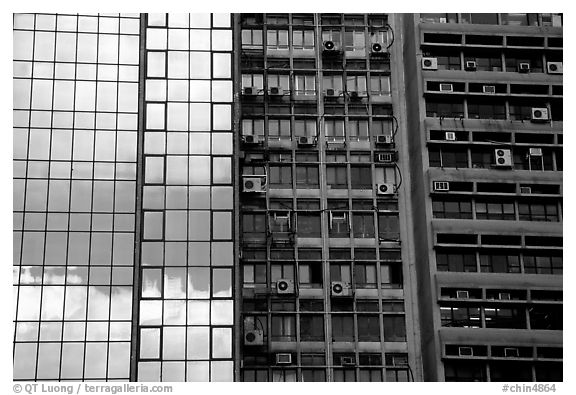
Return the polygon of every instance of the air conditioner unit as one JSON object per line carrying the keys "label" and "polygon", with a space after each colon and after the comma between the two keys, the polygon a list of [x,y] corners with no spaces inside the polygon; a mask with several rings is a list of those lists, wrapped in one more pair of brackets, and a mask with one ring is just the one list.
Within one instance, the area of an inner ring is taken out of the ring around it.
{"label": "air conditioner unit", "polygon": [[494,165],[497,167],[512,167],[513,162],[512,161],[512,154],[510,149],[496,149],[495,152],[495,161]]}
{"label": "air conditioner unit", "polygon": [[511,296],[510,293],[506,292],[500,292],[498,295],[499,300],[511,300]]}
{"label": "air conditioner unit", "polygon": [[395,153],[391,152],[389,153],[379,153],[375,154],[375,156],[376,162],[383,163],[394,163],[396,158],[396,157]]}
{"label": "air conditioner unit", "polygon": [[445,132],[445,140],[450,141],[456,141],[456,133],[454,132]]}
{"label": "air conditioner unit", "polygon": [[328,41],[324,41],[323,46],[323,52],[334,52],[337,50],[334,42],[330,40],[326,40]]}
{"label": "air conditioner unit", "polygon": [[493,85],[484,85],[483,88],[483,93],[488,94],[495,94],[496,92],[496,87]]}
{"label": "air conditioner unit", "polygon": [[392,359],[392,365],[395,366],[404,366],[408,365],[408,360],[407,356],[393,356]]}
{"label": "air conditioner unit", "polygon": [[242,181],[243,185],[243,192],[264,192],[264,187],[262,177],[243,177]]}
{"label": "air conditioner unit", "polygon": [[548,74],[563,74],[563,62],[547,62],[547,70]]}
{"label": "air conditioner unit", "polygon": [[440,92],[453,92],[453,84],[445,83],[441,83],[439,87]]}
{"label": "air conditioner unit", "polygon": [[306,136],[302,136],[298,137],[298,146],[312,146],[315,144],[315,140],[313,138]]}
{"label": "air conditioner unit", "polygon": [[382,184],[377,184],[377,195],[391,195],[395,193],[395,185],[391,183],[384,183]]}
{"label": "air conditioner unit", "polygon": [[437,58],[429,57],[423,57],[422,60],[422,69],[425,70],[437,70],[438,68],[438,62]]}
{"label": "air conditioner unit", "polygon": [[477,62],[475,61],[466,61],[465,64],[465,70],[468,71],[476,71],[477,69]]}
{"label": "air conditioner unit", "polygon": [[530,71],[530,63],[524,62],[522,62],[518,64],[518,72],[523,73],[529,73]]}
{"label": "air conditioner unit", "polygon": [[371,53],[374,54],[382,54],[384,53],[384,49],[382,45],[379,43],[373,43]]}
{"label": "air conditioner unit", "polygon": [[542,149],[540,148],[529,148],[529,156],[541,157],[542,155]]}
{"label": "air conditioner unit", "polygon": [[340,364],[344,366],[350,366],[355,365],[355,358],[351,356],[344,356],[340,357]]}
{"label": "air conditioner unit", "polygon": [[433,190],[436,192],[445,192],[450,190],[450,186],[449,182],[445,181],[434,181],[433,184]]}
{"label": "air conditioner unit", "polygon": [[548,109],[546,108],[532,108],[531,111],[531,120],[534,122],[547,122],[549,119]]}
{"label": "air conditioner unit", "polygon": [[456,297],[459,299],[468,299],[469,297],[469,291],[465,290],[457,290],[456,293]]}
{"label": "air conditioner unit", "polygon": [[263,332],[264,331],[255,329],[255,330],[246,331],[244,335],[244,345],[253,346],[263,345],[264,343],[264,339]]}
{"label": "air conditioner unit", "polygon": [[473,356],[473,349],[472,347],[464,346],[460,346],[462,347],[458,347],[458,355],[461,356]]}
{"label": "air conditioner unit", "polygon": [[325,96],[328,97],[336,97],[338,96],[336,90],[333,88],[329,88],[325,90]]}
{"label": "air conditioner unit", "polygon": [[243,143],[249,145],[256,145],[261,143],[260,136],[256,135],[246,135],[242,137],[242,139]]}
{"label": "air conditioner unit", "polygon": [[277,353],[276,356],[276,364],[291,364],[292,362],[292,355],[289,353]]}
{"label": "air conditioner unit", "polygon": [[280,87],[270,87],[269,90],[270,95],[273,96],[283,96],[284,94],[284,89]]}
{"label": "air conditioner unit", "polygon": [[256,87],[251,86],[249,87],[244,87],[243,90],[243,95],[248,96],[256,96],[258,93],[258,88]]}
{"label": "air conditioner unit", "polygon": [[335,281],[331,282],[331,296],[336,297],[347,297],[352,296],[352,290],[350,286],[350,284],[339,281]]}
{"label": "air conditioner unit", "polygon": [[277,294],[294,294],[295,292],[294,282],[293,280],[285,279],[278,279],[276,283],[276,288]]}
{"label": "air conditioner unit", "polygon": [[510,348],[506,347],[505,349],[504,347],[504,356],[507,357],[519,357],[519,352],[518,348]]}
{"label": "air conditioner unit", "polygon": [[388,135],[380,135],[376,136],[376,145],[389,145],[393,143],[393,141],[392,136]]}
{"label": "air conditioner unit", "polygon": [[520,187],[520,193],[523,194],[531,194],[532,192],[532,188],[530,187]]}

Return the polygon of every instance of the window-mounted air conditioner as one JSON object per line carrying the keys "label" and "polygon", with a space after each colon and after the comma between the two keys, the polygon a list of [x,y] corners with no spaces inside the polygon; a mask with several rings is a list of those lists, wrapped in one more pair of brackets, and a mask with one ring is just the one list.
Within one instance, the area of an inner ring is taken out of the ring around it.
{"label": "window-mounted air conditioner", "polygon": [[434,181],[433,184],[433,191],[438,192],[445,192],[450,190],[450,186],[449,182],[445,181]]}
{"label": "window-mounted air conditioner", "polygon": [[294,294],[295,292],[294,281],[289,279],[278,279],[276,283],[276,288],[277,294]]}
{"label": "window-mounted air conditioner", "polygon": [[468,71],[476,71],[477,69],[477,62],[475,61],[466,61],[465,64],[465,70]]}
{"label": "window-mounted air conditioner", "polygon": [[547,62],[547,70],[548,74],[563,74],[563,62]]}
{"label": "window-mounted air conditioner", "polygon": [[381,184],[377,184],[377,195],[391,195],[395,193],[395,185],[391,183],[383,183]]}
{"label": "window-mounted air conditioner", "polygon": [[504,356],[507,357],[512,357],[516,358],[519,357],[519,348],[507,347],[505,348],[504,349]]}
{"label": "window-mounted air conditioner", "polygon": [[344,356],[340,357],[340,364],[344,366],[351,366],[355,365],[355,357],[351,356]]}
{"label": "window-mounted air conditioner", "polygon": [[315,139],[311,138],[313,137],[304,136],[300,136],[299,138],[298,136],[298,146],[311,146],[315,145]]}
{"label": "window-mounted air conditioner", "polygon": [[495,159],[494,166],[499,167],[512,167],[513,163],[512,158],[512,154],[510,149],[497,149],[493,152],[495,152]]}
{"label": "window-mounted air conditioner", "polygon": [[524,62],[520,62],[518,65],[518,72],[523,73],[529,73],[531,68],[530,67],[530,63]]}
{"label": "window-mounted air conditioner", "polygon": [[289,353],[277,353],[276,356],[276,364],[281,365],[292,364],[292,355]]}
{"label": "window-mounted air conditioner", "polygon": [[456,141],[456,133],[454,132],[445,132],[445,140],[450,141]]}
{"label": "window-mounted air conditioner", "polygon": [[531,111],[531,121],[534,122],[547,122],[549,119],[548,109],[546,108],[532,108]]}
{"label": "window-mounted air conditioner", "polygon": [[541,157],[542,155],[542,149],[540,148],[529,148],[529,156],[537,157]]}
{"label": "window-mounted air conditioner", "polygon": [[284,89],[281,87],[270,87],[269,90],[269,94],[272,96],[283,96],[284,94]]}
{"label": "window-mounted air conditioner", "polygon": [[408,365],[408,360],[407,356],[393,356],[392,359],[392,365],[395,366],[404,366]]}
{"label": "window-mounted air conditioner", "polygon": [[498,299],[501,300],[511,300],[511,296],[510,293],[506,292],[500,292],[498,295]]}
{"label": "window-mounted air conditioner", "polygon": [[438,60],[437,58],[429,57],[423,57],[422,60],[422,69],[425,70],[437,70],[438,68]]}
{"label": "window-mounted air conditioner", "polygon": [[456,297],[459,299],[468,299],[469,297],[469,291],[465,290],[457,290],[456,293]]}
{"label": "window-mounted air conditioner", "polygon": [[253,86],[249,86],[251,87],[244,87],[242,92],[244,96],[256,96],[258,93],[258,88]]}
{"label": "window-mounted air conditioner", "polygon": [[440,92],[453,92],[453,84],[445,83],[441,83],[439,87]]}
{"label": "window-mounted air conditioner", "polygon": [[249,145],[257,145],[261,143],[261,141],[260,136],[256,135],[246,135],[242,137],[242,139],[243,143]]}
{"label": "window-mounted air conditioner", "polygon": [[243,192],[264,192],[265,190],[263,181],[262,177],[243,177],[242,181],[243,187]]}
{"label": "window-mounted air conditioner", "polygon": [[493,85],[484,85],[483,88],[483,93],[488,94],[495,94],[496,92],[496,87]]}
{"label": "window-mounted air conditioner", "polygon": [[338,97],[338,92],[333,88],[329,88],[325,90],[325,96],[328,97]]}
{"label": "window-mounted air conditioner", "polygon": [[335,281],[331,282],[331,296],[336,297],[347,297],[352,296],[352,290],[349,283],[347,283],[339,281]]}
{"label": "window-mounted air conditioner", "polygon": [[379,153],[375,154],[375,156],[376,162],[383,163],[394,163],[396,158],[395,156],[396,156],[394,152],[389,152],[391,153]]}
{"label": "window-mounted air conditioner", "polygon": [[531,194],[532,192],[532,188],[530,187],[526,187],[526,186],[524,187],[520,187],[520,193],[523,194]]}
{"label": "window-mounted air conditioner", "polygon": [[264,344],[264,340],[263,331],[261,330],[256,329],[254,330],[246,331],[244,335],[244,345],[253,346],[263,345]]}
{"label": "window-mounted air conditioner", "polygon": [[376,136],[376,145],[381,146],[385,145],[389,145],[393,143],[393,141],[392,136],[388,135],[380,135]]}
{"label": "window-mounted air conditioner", "polygon": [[473,348],[471,347],[465,346],[461,346],[459,347],[458,348],[458,355],[463,357],[466,356],[473,356]]}

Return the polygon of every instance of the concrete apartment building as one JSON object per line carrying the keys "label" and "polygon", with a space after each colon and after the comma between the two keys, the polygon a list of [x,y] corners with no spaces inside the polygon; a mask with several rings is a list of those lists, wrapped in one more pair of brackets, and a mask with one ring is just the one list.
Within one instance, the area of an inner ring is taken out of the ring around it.
{"label": "concrete apartment building", "polygon": [[562,381],[562,21],[561,14],[293,14],[15,14],[14,19],[14,380],[213,381]]}

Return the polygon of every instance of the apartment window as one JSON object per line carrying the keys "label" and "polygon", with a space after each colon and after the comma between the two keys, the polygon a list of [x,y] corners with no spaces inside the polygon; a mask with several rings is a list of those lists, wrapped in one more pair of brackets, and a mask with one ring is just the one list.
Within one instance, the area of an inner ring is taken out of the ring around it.
{"label": "apartment window", "polygon": [[314,30],[298,30],[294,29],[292,33],[292,44],[294,49],[314,49],[315,45],[314,40]]}
{"label": "apartment window", "polygon": [[266,218],[265,214],[254,214],[244,213],[242,216],[242,230],[244,237],[249,238],[258,238],[264,236],[266,232]]}
{"label": "apartment window", "polygon": [[552,255],[524,255],[523,259],[524,263],[524,269],[525,273],[540,274],[563,274],[563,257],[560,255],[556,256]]}
{"label": "apartment window", "polygon": [[541,55],[536,51],[528,52],[524,50],[522,51],[513,51],[509,50],[509,51],[505,53],[505,59],[506,71],[511,72],[517,72],[519,67],[520,63],[528,63],[530,66],[530,73],[544,73],[543,64]]}
{"label": "apartment window", "polygon": [[386,315],[383,317],[384,333],[384,342],[406,342],[406,336],[405,319],[404,315],[392,316],[394,315]]}
{"label": "apartment window", "polygon": [[420,13],[421,22],[428,23],[457,23],[457,13]]}
{"label": "apartment window", "polygon": [[259,264],[253,263],[244,263],[243,266],[243,284],[266,284],[266,263]]}
{"label": "apartment window", "polygon": [[402,271],[402,267],[401,262],[380,262],[380,270],[381,284],[382,288],[401,288],[403,282]]}
{"label": "apartment window", "polygon": [[288,49],[288,30],[282,30],[268,29],[267,34],[267,49]]}
{"label": "apartment window", "polygon": [[291,230],[290,221],[290,211],[275,211],[269,213],[270,225],[270,232],[288,232]]}
{"label": "apartment window", "polygon": [[354,333],[354,320],[352,315],[342,315],[332,315],[332,340],[338,342],[346,342],[355,340]]}
{"label": "apartment window", "polygon": [[502,64],[502,58],[500,52],[486,51],[482,51],[476,50],[474,51],[466,52],[464,55],[465,61],[475,61],[476,63],[477,71],[503,71]]}
{"label": "apartment window", "polygon": [[558,208],[556,203],[538,203],[519,203],[518,206],[519,216],[519,220],[526,221],[536,221],[555,222],[559,222],[559,217]]}
{"label": "apartment window", "polygon": [[459,360],[457,361],[447,361],[444,363],[445,371],[445,382],[482,382],[487,381],[485,362],[479,361],[463,361]]}
{"label": "apartment window", "polygon": [[503,220],[515,220],[515,211],[513,202],[506,203],[502,202],[488,202],[476,201],[475,205],[476,215],[476,219]]}
{"label": "apartment window", "polygon": [[266,23],[270,25],[287,25],[288,23],[288,14],[267,14],[266,17]]}
{"label": "apartment window", "polygon": [[325,135],[328,141],[340,141],[345,139],[344,124],[344,120],[329,119],[324,120],[325,130]]}
{"label": "apartment window", "polygon": [[380,240],[399,240],[400,236],[399,229],[399,218],[397,215],[389,214],[378,214],[378,235]]}
{"label": "apartment window", "polygon": [[538,14],[534,13],[502,13],[501,16],[502,24],[506,25],[519,26],[538,26]]}
{"label": "apartment window", "polygon": [[336,48],[340,50],[341,50],[341,33],[340,29],[323,29],[322,34],[322,38],[323,42],[330,41],[334,42]]}
{"label": "apartment window", "polygon": [[295,369],[275,369],[273,370],[272,371],[272,381],[275,382],[297,382],[296,371]]}
{"label": "apartment window", "polygon": [[365,369],[365,368],[359,370],[359,382],[381,382],[383,381],[382,370],[380,369]]}
{"label": "apartment window", "polygon": [[271,188],[278,188],[283,189],[288,188],[292,188],[292,166],[279,166],[271,165],[269,172],[269,182]]}
{"label": "apartment window", "polygon": [[325,382],[326,380],[326,374],[325,369],[304,369],[303,367],[302,372],[302,382]]}
{"label": "apartment window", "polygon": [[319,188],[319,171],[318,166],[312,165],[302,166],[304,165],[296,165],[296,182],[297,188]]}
{"label": "apartment window", "polygon": [[529,307],[530,327],[532,329],[555,330],[563,330],[563,315],[562,306],[552,305],[538,306]]}
{"label": "apartment window", "polygon": [[297,119],[295,122],[295,136],[299,137],[302,136],[312,137],[316,137],[317,134],[316,129],[316,121],[311,119],[307,120]]}
{"label": "apartment window", "polygon": [[435,51],[429,56],[436,57],[438,66],[438,70],[461,70],[461,61],[460,52],[448,50],[442,51]]}
{"label": "apartment window", "polygon": [[326,167],[327,175],[327,183],[330,188],[335,189],[345,189],[348,187],[347,180],[347,170],[345,166],[333,166],[331,165]]}
{"label": "apartment window", "polygon": [[355,369],[334,369],[334,381],[337,382],[357,382]]}
{"label": "apartment window", "polygon": [[242,135],[244,136],[251,135],[264,136],[264,119],[242,119]]}
{"label": "apartment window", "polygon": [[543,13],[541,14],[542,20],[542,26],[556,26],[560,27],[563,26],[563,16],[562,14],[554,13]]}
{"label": "apartment window", "polygon": [[365,51],[365,37],[363,29],[347,29],[344,33],[344,46],[346,51]]}
{"label": "apartment window", "polygon": [[351,185],[352,189],[373,189],[372,180],[372,176],[371,167],[367,166],[353,165],[351,168]]}
{"label": "apartment window", "polygon": [[498,14],[494,13],[461,13],[461,23],[472,24],[485,24],[498,25]]}
{"label": "apartment window", "polygon": [[289,81],[289,77],[288,75],[278,74],[268,74],[267,80],[268,84],[268,89],[271,89],[273,87],[279,87],[285,91],[289,91],[290,89]]}
{"label": "apartment window", "polygon": [[321,237],[321,223],[320,214],[304,213],[300,212],[298,215],[298,222],[297,235],[300,237]]}
{"label": "apartment window", "polygon": [[262,48],[263,43],[262,40],[262,29],[242,29],[242,47],[247,49],[254,48]]}
{"label": "apartment window", "polygon": [[300,314],[300,337],[301,341],[324,341],[324,319],[322,315]]}
{"label": "apartment window", "polygon": [[518,255],[490,254],[480,254],[480,267],[482,272],[499,273],[520,273],[520,260]]}
{"label": "apartment window", "polygon": [[271,282],[274,283],[281,279],[286,279],[295,280],[295,268],[293,263],[272,263],[271,266]]}
{"label": "apartment window", "polygon": [[483,148],[472,148],[471,154],[472,164],[472,168],[491,168],[494,161],[493,156],[494,154],[492,149],[488,151]]}
{"label": "apartment window", "polygon": [[484,102],[469,100],[468,103],[468,118],[473,119],[506,119],[506,107],[504,102],[498,102],[494,100]]}
{"label": "apartment window", "polygon": [[362,94],[367,94],[367,80],[365,75],[347,75],[346,80],[346,90],[348,93],[355,92]]}
{"label": "apartment window", "polygon": [[375,264],[369,263],[355,263],[354,268],[354,282],[357,288],[376,288],[377,284],[377,278],[376,274],[377,272]]}
{"label": "apartment window", "polygon": [[330,266],[330,281],[341,281],[347,283],[351,283],[351,268],[350,264],[346,263],[337,264],[333,262]]}
{"label": "apartment window", "polygon": [[485,307],[484,310],[486,326],[488,328],[507,328],[522,329],[526,328],[526,321],[524,311],[523,309],[511,308],[489,308]]}
{"label": "apartment window", "polygon": [[268,134],[270,139],[287,140],[291,140],[291,124],[289,119],[268,119]]}
{"label": "apartment window", "polygon": [[437,252],[436,257],[437,271],[462,272],[477,272],[476,256],[474,253],[470,253],[462,252],[464,253],[450,252],[452,253]]}
{"label": "apartment window", "polygon": [[454,327],[477,328],[481,328],[480,308],[476,307],[440,307],[441,321],[442,327]]}
{"label": "apartment window", "polygon": [[358,238],[374,238],[375,236],[374,217],[372,213],[366,213],[354,212],[353,215],[352,227],[353,231],[353,237]]}
{"label": "apartment window", "polygon": [[284,314],[282,315],[272,315],[271,320],[272,327],[271,330],[271,341],[295,341],[296,337],[295,316],[291,315]]}
{"label": "apartment window", "polygon": [[317,263],[299,263],[298,267],[298,271],[299,281],[300,286],[307,288],[318,288],[322,287],[323,281],[323,276],[322,265]]}
{"label": "apartment window", "polygon": [[373,315],[359,314],[357,319],[358,327],[358,341],[375,342],[380,342],[380,330],[379,315]]}
{"label": "apartment window", "polygon": [[464,115],[464,106],[462,101],[458,100],[445,100],[441,101],[439,100],[427,99],[426,104],[426,116],[429,117],[456,118],[462,118]]}
{"label": "apartment window", "polygon": [[442,200],[435,198],[432,201],[433,217],[436,218],[459,219],[472,219],[472,204],[470,201],[450,200]]}
{"label": "apartment window", "polygon": [[383,75],[372,75],[370,78],[370,95],[384,95],[388,96],[391,94],[390,81],[390,77]]}
{"label": "apartment window", "polygon": [[301,95],[316,95],[316,84],[314,75],[294,75],[295,83],[295,93]]}
{"label": "apartment window", "polygon": [[350,139],[355,140],[369,140],[368,121],[366,120],[359,120],[351,119],[348,123],[348,135]]}

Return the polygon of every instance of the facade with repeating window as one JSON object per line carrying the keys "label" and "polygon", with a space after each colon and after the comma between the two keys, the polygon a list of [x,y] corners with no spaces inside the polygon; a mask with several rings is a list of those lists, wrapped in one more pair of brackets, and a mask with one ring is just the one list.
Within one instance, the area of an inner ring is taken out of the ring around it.
{"label": "facade with repeating window", "polygon": [[412,152],[422,154],[409,156],[411,177],[417,184],[411,197],[416,229],[414,236],[419,262],[418,276],[421,334],[427,334],[422,344],[424,379],[452,381],[531,381],[562,380],[562,68],[562,17],[558,14],[417,14],[404,16],[406,74],[415,75],[413,88],[407,90],[408,126]]}
{"label": "facade with repeating window", "polygon": [[562,16],[552,14],[293,14],[15,14],[14,21],[14,380],[199,381],[383,381],[561,380],[562,345]]}

